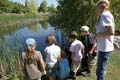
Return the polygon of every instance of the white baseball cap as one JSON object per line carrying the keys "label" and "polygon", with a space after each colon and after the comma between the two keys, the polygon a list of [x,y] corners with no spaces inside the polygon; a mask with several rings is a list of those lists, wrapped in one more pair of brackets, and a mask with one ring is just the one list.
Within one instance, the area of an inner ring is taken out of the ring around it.
{"label": "white baseball cap", "polygon": [[88,32],[89,31],[89,27],[87,26],[82,26],[80,30],[81,31],[87,31]]}
{"label": "white baseball cap", "polygon": [[34,45],[36,43],[35,39],[31,38],[27,38],[29,39],[26,39],[26,44],[27,46]]}

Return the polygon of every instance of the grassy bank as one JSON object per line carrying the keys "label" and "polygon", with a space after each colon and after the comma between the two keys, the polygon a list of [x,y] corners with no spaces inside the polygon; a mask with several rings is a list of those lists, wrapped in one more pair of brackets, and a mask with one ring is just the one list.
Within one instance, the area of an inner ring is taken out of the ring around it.
{"label": "grassy bank", "polygon": [[32,14],[0,14],[0,27],[6,27],[10,26],[8,27],[13,26],[23,25],[27,24],[27,25],[35,23],[39,21],[40,21],[48,19],[49,15],[47,14],[38,14],[40,15]]}
{"label": "grassy bank", "polygon": [[[0,80],[24,80],[22,73],[21,67],[20,62],[21,64],[21,54],[19,52],[20,45],[18,46],[17,42],[15,46],[14,44],[14,48],[8,47],[8,45],[4,43],[2,45],[3,47],[0,46],[1,47],[0,50],[1,54],[0,52]],[[120,80],[120,75],[119,77],[120,71],[120,52],[115,50],[109,61],[108,65],[107,70],[106,80]],[[93,69],[92,75],[89,77],[77,76],[77,80],[96,80],[96,76],[95,72],[96,68],[95,66]],[[71,79],[66,79],[69,80],[73,80]]]}
{"label": "grassy bank", "polygon": [[[108,64],[107,69],[106,80],[120,80],[120,74],[119,76],[120,72],[120,51],[114,51],[113,55],[111,56],[109,61]],[[78,80],[96,80],[96,73],[95,75],[96,71],[95,73],[96,67],[94,67],[93,71],[91,76],[89,77],[78,76],[77,79]],[[71,80],[73,79],[69,79],[67,80]]]}

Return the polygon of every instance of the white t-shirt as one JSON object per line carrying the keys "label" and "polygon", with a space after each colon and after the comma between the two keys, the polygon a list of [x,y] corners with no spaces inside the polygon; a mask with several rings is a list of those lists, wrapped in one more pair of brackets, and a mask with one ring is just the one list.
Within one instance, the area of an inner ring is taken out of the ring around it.
{"label": "white t-shirt", "polygon": [[75,56],[74,59],[75,61],[79,61],[83,58],[82,57],[81,49],[84,48],[84,47],[81,41],[77,40],[73,41],[70,47],[70,50],[68,51],[75,52]]}
{"label": "white t-shirt", "polygon": [[46,54],[47,52],[46,60],[46,64],[47,64],[51,67],[55,66],[54,65],[57,61],[58,56],[59,56],[61,51],[60,47],[54,44],[51,45],[46,47],[44,51],[45,51]]}
{"label": "white t-shirt", "polygon": [[[105,31],[105,27],[108,26],[112,27],[113,31],[115,30],[114,19],[113,15],[108,11],[106,11],[101,14],[103,15],[101,15],[96,27],[97,34],[98,33],[106,32]],[[111,37],[101,37],[97,38],[97,43],[98,51],[109,52],[109,51],[113,51],[114,50],[113,39],[114,41],[114,36],[109,36]]]}

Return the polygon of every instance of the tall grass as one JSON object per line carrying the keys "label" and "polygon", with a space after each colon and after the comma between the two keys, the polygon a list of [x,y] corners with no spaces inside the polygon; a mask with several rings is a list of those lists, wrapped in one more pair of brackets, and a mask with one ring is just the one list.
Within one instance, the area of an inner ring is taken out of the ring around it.
{"label": "tall grass", "polygon": [[[14,47],[9,46],[8,44],[4,43],[4,41],[0,40],[0,80],[2,79],[3,80],[23,80],[21,79],[22,78],[22,74],[21,61],[21,54],[19,53],[20,51],[19,50],[21,46],[19,44],[18,45],[16,41],[16,45],[15,43]],[[21,78],[20,77],[18,76],[21,76]]]}
{"label": "tall grass", "polygon": [[38,22],[40,17],[38,16],[32,15],[18,14],[0,14],[0,27],[6,27],[15,26],[27,24],[34,24],[32,23]]}

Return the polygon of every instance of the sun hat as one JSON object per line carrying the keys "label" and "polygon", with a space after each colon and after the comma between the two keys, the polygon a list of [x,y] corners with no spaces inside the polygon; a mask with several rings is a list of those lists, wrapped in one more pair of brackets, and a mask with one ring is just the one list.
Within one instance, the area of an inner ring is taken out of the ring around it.
{"label": "sun hat", "polygon": [[84,31],[88,32],[89,31],[89,27],[87,26],[82,26],[80,30],[80,31]]}
{"label": "sun hat", "polygon": [[36,43],[35,39],[31,38],[27,38],[29,39],[26,39],[26,45],[29,46],[34,45]]}

